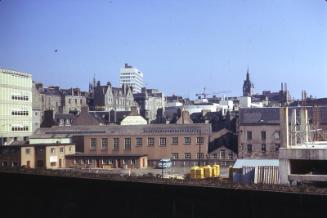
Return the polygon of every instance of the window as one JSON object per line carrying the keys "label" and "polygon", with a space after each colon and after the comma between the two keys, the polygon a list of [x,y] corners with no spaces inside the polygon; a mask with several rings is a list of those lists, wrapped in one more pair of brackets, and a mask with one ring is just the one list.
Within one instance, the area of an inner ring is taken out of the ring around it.
{"label": "window", "polygon": [[203,144],[204,142],[204,137],[197,137],[197,144]]}
{"label": "window", "polygon": [[25,151],[26,154],[30,154],[30,150],[32,150],[30,148],[26,148]]}
{"label": "window", "polygon": [[83,100],[81,98],[80,100],[80,104],[82,105],[83,104]]}
{"label": "window", "polygon": [[160,146],[164,146],[162,147],[166,146],[166,138],[165,137],[161,137],[160,140]]}
{"label": "window", "polygon": [[278,151],[280,147],[280,145],[281,144],[277,143],[275,145],[275,151]]}
{"label": "window", "polygon": [[55,154],[55,148],[50,148],[50,150],[51,154]]}
{"label": "window", "polygon": [[71,99],[69,97],[68,101],[70,105],[71,103]]}
{"label": "window", "polygon": [[247,131],[247,140],[252,140],[252,131]]}
{"label": "window", "polygon": [[113,150],[116,151],[120,150],[119,149],[119,138],[114,138]]}
{"label": "window", "polygon": [[148,146],[154,146],[154,138],[150,137],[149,139],[148,137]]}
{"label": "window", "polygon": [[142,143],[142,138],[136,138],[136,146],[142,146],[143,142]]}
{"label": "window", "polygon": [[204,159],[204,153],[197,153],[197,159]]}
{"label": "window", "polygon": [[226,154],[224,153],[226,153],[225,150],[220,150],[220,154],[219,152],[220,156],[219,159],[225,159]]}
{"label": "window", "polygon": [[172,153],[172,159],[179,159],[179,154],[177,153]]}
{"label": "window", "polygon": [[108,148],[108,138],[102,138],[101,143],[101,149],[103,150],[107,150]]}
{"label": "window", "polygon": [[262,144],[261,147],[262,153],[266,153],[266,144]]}
{"label": "window", "polygon": [[218,157],[217,153],[214,153],[213,156],[214,159],[217,159],[217,155]]}
{"label": "window", "polygon": [[51,167],[55,167],[56,166],[56,162],[52,162],[50,163]]}
{"label": "window", "polygon": [[229,152],[228,153],[228,159],[231,160],[233,159],[233,152],[231,151]]}
{"label": "window", "polygon": [[189,137],[184,137],[184,144],[188,145],[191,144],[191,138]]}
{"label": "window", "polygon": [[96,138],[91,138],[90,150],[96,150],[97,142]]}
{"label": "window", "polygon": [[131,138],[125,138],[125,150],[131,150]]}
{"label": "window", "polygon": [[247,151],[248,153],[252,153],[252,144],[248,144],[247,147]]}
{"label": "window", "polygon": [[77,104],[77,99],[75,99],[75,104]]}
{"label": "window", "polygon": [[280,138],[280,131],[276,131],[275,133],[274,131],[274,136],[275,140],[279,140]]}
{"label": "window", "polygon": [[265,143],[266,139],[266,131],[261,131],[261,137],[262,141],[264,141]]}
{"label": "window", "polygon": [[185,159],[191,159],[191,153],[185,153]]}
{"label": "window", "polygon": [[173,145],[177,145],[178,143],[178,137],[172,137],[172,143]]}
{"label": "window", "polygon": [[64,147],[60,147],[60,153],[64,153]]}

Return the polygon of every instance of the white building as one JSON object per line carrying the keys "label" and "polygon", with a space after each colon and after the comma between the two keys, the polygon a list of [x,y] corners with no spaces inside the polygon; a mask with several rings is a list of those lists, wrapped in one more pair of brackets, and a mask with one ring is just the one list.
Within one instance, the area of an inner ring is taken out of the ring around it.
{"label": "white building", "polygon": [[32,75],[30,74],[13,71],[12,70],[0,69],[0,145],[8,145],[17,140],[23,140],[32,134]]}
{"label": "white building", "polygon": [[204,111],[216,112],[221,111],[224,116],[228,111],[232,111],[233,109],[233,102],[229,100],[226,100],[224,99],[219,102],[219,104],[215,103],[209,103],[207,99],[198,99],[194,101],[194,104],[191,104],[182,106],[184,109],[185,110],[189,112],[190,114],[197,113]]}
{"label": "white building", "polygon": [[144,87],[143,77],[143,73],[136,68],[133,67],[128,65],[129,64],[125,64],[123,68],[121,68],[120,73],[120,85],[121,87],[124,83],[125,84],[132,87],[133,89],[133,93],[140,93],[142,88]]}

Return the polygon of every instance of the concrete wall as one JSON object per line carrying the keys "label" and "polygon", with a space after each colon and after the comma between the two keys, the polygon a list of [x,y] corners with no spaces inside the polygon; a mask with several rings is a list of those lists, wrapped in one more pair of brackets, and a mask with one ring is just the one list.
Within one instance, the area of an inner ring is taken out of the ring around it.
{"label": "concrete wall", "polygon": [[291,149],[281,148],[280,150],[279,157],[280,159],[284,159],[291,160],[291,159],[298,160],[327,160],[327,149],[309,149],[311,148],[297,149],[293,148]]}
{"label": "concrete wall", "polygon": [[4,141],[10,142],[10,140],[16,137],[21,138],[32,135],[32,75],[9,70],[0,69],[0,138],[6,138]]}

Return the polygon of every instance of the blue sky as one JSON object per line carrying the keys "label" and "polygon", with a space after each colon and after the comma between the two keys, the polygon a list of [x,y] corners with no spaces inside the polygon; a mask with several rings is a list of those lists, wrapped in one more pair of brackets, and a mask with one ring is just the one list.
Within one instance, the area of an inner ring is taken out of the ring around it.
{"label": "blue sky", "polygon": [[327,2],[323,0],[207,0],[200,1],[182,0],[69,0],[0,0],[0,67],[31,73],[35,81],[42,82],[46,85],[59,85],[65,88],[72,87],[80,87],[85,91],[93,75],[104,83],[110,81],[117,86],[119,82],[119,70],[126,62],[144,72],[146,85],[150,88],[158,88],[168,94],[177,94],[192,98],[205,87],[211,92],[232,91],[227,95],[241,95],[242,85],[248,67],[257,92],[264,90],[279,90],[281,82],[287,82],[292,95],[298,98],[303,88],[316,97],[327,97]]}

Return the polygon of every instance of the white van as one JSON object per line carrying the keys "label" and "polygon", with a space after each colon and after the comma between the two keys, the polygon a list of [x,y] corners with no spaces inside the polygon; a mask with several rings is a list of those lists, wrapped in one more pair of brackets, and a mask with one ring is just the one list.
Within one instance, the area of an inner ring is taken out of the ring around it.
{"label": "white van", "polygon": [[172,166],[172,163],[170,159],[162,159],[158,162],[158,166],[156,167],[161,168],[168,168]]}

